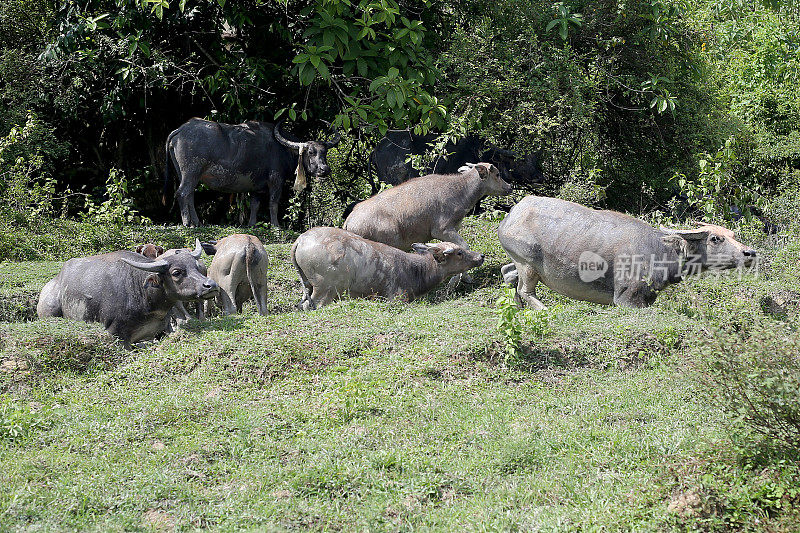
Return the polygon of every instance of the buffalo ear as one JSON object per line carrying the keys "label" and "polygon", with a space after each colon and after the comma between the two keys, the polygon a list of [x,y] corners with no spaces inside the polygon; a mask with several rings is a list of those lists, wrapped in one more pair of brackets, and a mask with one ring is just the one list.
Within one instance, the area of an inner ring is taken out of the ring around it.
{"label": "buffalo ear", "polygon": [[145,246],[146,245],[140,245],[136,247],[135,252],[141,255],[143,250]]}
{"label": "buffalo ear", "polygon": [[143,285],[145,289],[152,287],[160,287],[162,283],[161,278],[159,274],[153,274],[148,276],[145,281]]}
{"label": "buffalo ear", "polygon": [[156,245],[155,247],[157,252],[157,255],[162,255],[165,251],[165,249],[161,246]]}
{"label": "buffalo ear", "polygon": [[481,179],[486,179],[489,175],[489,171],[485,165],[479,164],[474,167],[477,171]]}
{"label": "buffalo ear", "polygon": [[446,260],[445,252],[438,246],[434,245],[429,247],[429,251],[433,256],[437,263],[444,263]]}
{"label": "buffalo ear", "polygon": [[688,241],[692,241],[703,240],[708,239],[709,231],[700,229],[690,230],[681,230],[668,228],[661,226],[660,228],[663,233],[671,235],[677,235]]}
{"label": "buffalo ear", "polygon": [[217,250],[215,243],[206,242],[202,242],[201,245],[204,251],[207,255],[212,256],[216,254]]}

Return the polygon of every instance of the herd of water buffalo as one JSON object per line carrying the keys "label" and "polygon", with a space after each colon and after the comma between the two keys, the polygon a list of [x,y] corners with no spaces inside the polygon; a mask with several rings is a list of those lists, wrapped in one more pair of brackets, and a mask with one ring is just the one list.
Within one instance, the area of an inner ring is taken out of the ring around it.
{"label": "herd of water buffalo", "polygon": [[[471,249],[458,232],[463,219],[485,195],[507,196],[513,189],[494,162],[468,163],[453,171],[408,179],[407,173],[396,179],[399,184],[355,205],[342,228],[318,227],[304,232],[291,247],[291,259],[304,289],[298,308],[311,311],[345,295],[410,300],[425,294],[446,279],[469,281],[467,271],[482,264],[485,256]],[[591,302],[638,307],[650,306],[661,289],[699,271],[749,267],[758,259],[755,251],[737,241],[731,231],[711,224],[688,230],[660,229],[620,212],[594,210],[565,200],[529,195],[514,206],[498,227],[498,240],[512,261],[500,270],[506,282],[516,286],[517,303],[543,309],[535,291],[539,282],[568,297]],[[236,233],[211,244],[196,241],[194,249],[169,249],[149,243],[138,248],[67,260],[56,277],[42,288],[37,307],[39,318],[59,317],[100,323],[127,345],[158,336],[191,317],[183,303],[195,301],[199,320],[215,306],[227,314],[241,311],[243,302],[253,297],[260,314],[267,314],[268,254],[257,237]],[[330,172],[325,153],[339,140],[300,142],[285,140],[277,127],[254,122],[233,127],[193,118],[168,136],[167,155],[180,178],[177,194],[184,225],[199,225],[193,202],[194,189],[200,181],[225,192],[270,191],[271,220],[276,223],[277,197],[272,193],[281,174],[295,168],[295,187],[305,187],[305,175],[322,176]],[[203,251],[214,257],[209,270],[200,258]],[[252,203],[251,223],[257,214],[258,202]]]}

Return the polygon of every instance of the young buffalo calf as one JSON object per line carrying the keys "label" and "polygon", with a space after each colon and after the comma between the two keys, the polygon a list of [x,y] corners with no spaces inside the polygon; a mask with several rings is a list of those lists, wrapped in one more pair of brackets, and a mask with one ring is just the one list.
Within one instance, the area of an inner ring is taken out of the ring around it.
{"label": "young buffalo calf", "polygon": [[416,243],[411,246],[414,252],[408,253],[387,245],[372,241],[338,228],[318,227],[307,231],[298,238],[291,250],[291,258],[304,286],[304,297],[297,306],[304,310],[314,309],[327,304],[347,292],[354,297],[379,296],[387,298],[401,298],[411,300],[430,291],[448,276],[462,273],[483,263],[483,255],[453,243],[425,244]]}
{"label": "young buffalo calf", "polygon": [[219,284],[221,290],[216,300],[217,305],[222,308],[226,315],[241,311],[243,303],[253,297],[258,311],[262,315],[267,315],[267,281],[268,255],[263,245],[257,237],[245,234],[234,234],[222,239],[215,244],[202,244],[207,254],[215,256],[209,271],[209,276]]}

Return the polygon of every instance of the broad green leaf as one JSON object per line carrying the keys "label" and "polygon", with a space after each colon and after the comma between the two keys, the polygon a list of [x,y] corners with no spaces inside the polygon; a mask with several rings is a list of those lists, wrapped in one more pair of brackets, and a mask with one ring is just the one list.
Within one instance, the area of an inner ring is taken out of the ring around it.
{"label": "broad green leaf", "polygon": [[320,61],[317,67],[317,70],[322,78],[328,80],[326,79],[330,79],[330,73],[327,65],[322,61]]}

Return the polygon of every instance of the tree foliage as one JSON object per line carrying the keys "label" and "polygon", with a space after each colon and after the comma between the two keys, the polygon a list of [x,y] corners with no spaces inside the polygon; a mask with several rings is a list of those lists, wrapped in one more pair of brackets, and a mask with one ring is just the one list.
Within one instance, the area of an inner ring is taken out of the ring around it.
{"label": "tree foliage", "polygon": [[324,118],[350,134],[344,188],[361,190],[350,175],[362,168],[370,147],[388,128],[409,128],[418,133],[438,132],[449,138],[472,132],[520,153],[540,152],[547,183],[545,190],[629,210],[665,209],[681,188],[672,176],[683,175],[686,189],[705,195],[702,161],[724,149],[727,139],[734,139],[736,166],[725,177],[737,188],[762,195],[781,188],[800,168],[800,41],[797,8],[787,2],[731,0],[630,0],[610,4],[601,0],[465,0],[121,0],[66,0],[59,2],[7,0],[0,7],[0,136],[25,125],[31,112],[37,117],[38,146],[28,145],[30,154],[42,158],[39,173],[57,179],[58,188],[86,192],[101,201],[111,168],[129,175],[129,191],[142,214],[159,218],[157,186],[163,167],[163,143],[170,131],[194,115],[227,122],[290,119],[298,136],[314,135]]}

